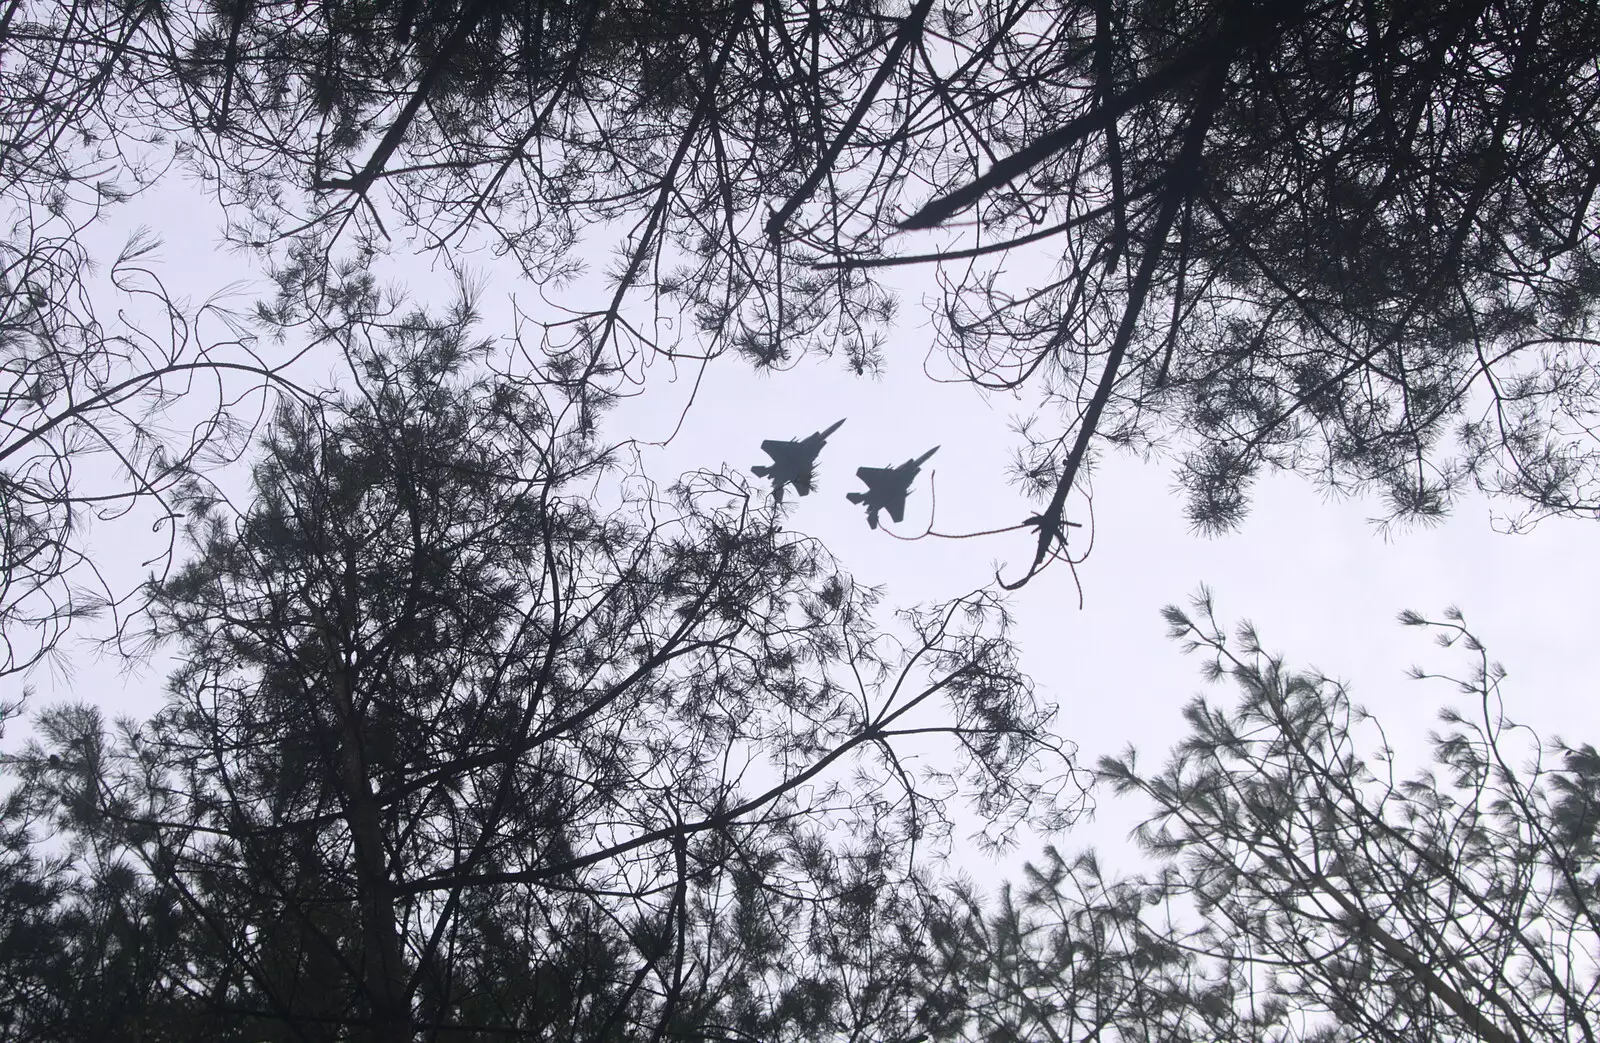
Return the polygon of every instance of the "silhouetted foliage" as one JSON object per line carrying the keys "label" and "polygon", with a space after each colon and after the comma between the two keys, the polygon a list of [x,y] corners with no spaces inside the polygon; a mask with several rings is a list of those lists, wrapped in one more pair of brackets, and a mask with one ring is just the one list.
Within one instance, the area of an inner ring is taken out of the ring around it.
{"label": "silhouetted foliage", "polygon": [[[1036,548],[1042,559],[1094,441],[1176,458],[1195,526],[1211,531],[1237,524],[1262,469],[1293,468],[1340,492],[1378,489],[1391,519],[1436,519],[1468,487],[1505,495],[1514,522],[1595,511],[1593,310],[1597,287],[1593,54],[1600,49],[1600,12],[1581,0],[1383,6],[1348,2],[1169,4],[1011,0],[933,4],[323,3],[282,2],[165,8],[159,31],[144,7],[85,33],[67,33],[71,8],[44,18],[15,44],[41,68],[116,52],[115,71],[82,87],[102,100],[61,110],[67,125],[121,141],[137,126],[168,134],[221,189],[245,241],[298,243],[279,260],[285,282],[313,288],[345,228],[359,258],[401,225],[432,250],[491,244],[543,282],[575,272],[581,242],[615,241],[620,256],[604,301],[545,324],[549,350],[602,348],[624,367],[649,350],[692,355],[734,349],[763,367],[838,348],[858,372],[872,366],[893,299],[879,276],[907,263],[937,266],[939,338],[959,376],[990,388],[1033,387],[1043,408],[1017,466],[1024,485],[1050,498]],[[634,290],[676,301],[701,343],[662,342],[647,310],[626,307]],[[935,227],[967,213],[974,222],[924,247],[900,248],[901,227]]]}
{"label": "silhouetted foliage", "polygon": [[74,706],[49,709],[34,718],[37,732],[57,753],[46,758],[35,745],[26,756],[6,759],[7,767],[17,769],[0,809],[0,1038],[12,1043],[139,1041],[155,1038],[204,1038],[210,1027],[194,1018],[178,970],[193,950],[181,944],[184,920],[174,887],[152,880],[137,858],[107,836],[103,815],[127,811],[125,806],[104,807],[94,789],[111,753],[100,712],[92,707]]}
{"label": "silhouetted foliage", "polygon": [[1223,529],[1243,516],[1250,482],[1266,468],[1295,468],[1338,492],[1380,489],[1393,519],[1437,517],[1472,484],[1508,496],[1514,515],[1595,514],[1593,303],[1600,281],[1595,250],[1596,137],[1587,116],[1598,88],[1589,68],[1600,38],[1600,15],[1589,4],[1533,3],[1384,6],[1366,4],[1064,5],[975,80],[971,96],[988,101],[1013,84],[984,134],[947,133],[945,147],[973,158],[932,180],[940,192],[991,163],[973,147],[984,140],[1019,160],[992,162],[1004,178],[976,182],[980,243],[1053,231],[1055,275],[1020,286],[988,278],[993,264],[950,275],[943,342],[971,378],[998,388],[1042,381],[1069,421],[1060,437],[1042,426],[1021,469],[1055,491],[1048,514],[1054,521],[1095,434],[1114,444],[1176,455],[1196,526]]}
{"label": "silhouetted foliage", "polygon": [[[140,227],[106,265],[102,252],[110,214],[151,184],[170,160],[139,136],[138,114],[149,72],[135,39],[158,19],[156,4],[9,4],[0,18],[0,677],[21,673],[55,650],[72,619],[112,610],[114,629],[124,621],[141,574],[121,575],[91,545],[115,540],[143,567],[167,560],[175,544],[175,494],[185,482],[204,481],[215,468],[237,460],[278,394],[297,392],[285,373],[288,360],[258,356],[253,339],[217,299],[196,308],[169,292],[159,275],[159,236]],[[160,534],[152,543],[138,538],[140,527]]]}
{"label": "silhouetted foliage", "polygon": [[[0,1007],[6,1039],[450,1037],[797,1039],[966,1033],[1276,1038],[1290,1009],[1312,1009],[1343,1038],[1593,1034],[1587,988],[1596,755],[1561,747],[1559,768],[1512,766],[1500,716],[1454,720],[1437,750],[1454,783],[1386,781],[1355,759],[1344,693],[1173,615],[1247,690],[1234,716],[1196,705],[1182,761],[1160,777],[1108,762],[1105,773],[1158,801],[1169,871],[1154,882],[1106,878],[1092,859],[1053,859],[999,915],[937,913],[914,857],[949,828],[943,801],[972,795],[997,839],[1031,816],[1065,820],[1037,759],[1059,755],[987,595],[905,616],[902,646],[870,622],[871,603],[815,544],[781,531],[732,475],[700,472],[662,496],[638,476],[618,484],[597,430],[617,378],[649,357],[737,354],[763,369],[834,351],[859,374],[877,366],[900,267],[937,278],[936,334],[957,379],[1037,396],[1014,470],[1040,498],[1034,570],[1064,537],[1068,499],[1101,444],[1175,459],[1198,529],[1237,525],[1260,473],[1293,468],[1336,492],[1380,491],[1392,520],[1437,518],[1472,487],[1504,496],[1513,520],[1596,515],[1596,79],[1600,10],[1580,0],[1432,4],[955,0],[732,3],[275,0],[13,3],[0,20],[0,421],[0,676],[28,668],[57,645],[67,621],[125,597],[89,554],[88,520],[188,514],[195,560],[152,581],[154,632],[185,657],[163,714],[109,731],[92,707],[48,710],[0,821]],[[112,285],[155,306],[157,325],[101,323],[84,232],[176,160],[219,196],[234,240],[261,248],[279,286],[256,319],[343,352],[350,378],[324,401],[301,394],[234,324],[215,342],[151,279],[144,235],[111,268]],[[619,256],[600,297],[533,318],[539,342],[502,360],[467,335],[471,314],[379,313],[371,268],[393,236],[455,265],[486,246],[556,296],[607,242]],[[269,390],[289,389],[242,507],[205,482],[205,467],[240,458]],[[938,734],[958,753],[955,770],[916,774],[909,765]],[[1187,934],[1154,918],[1188,901],[1205,923]]]}
{"label": "silhouetted foliage", "polygon": [[1466,704],[1442,710],[1443,731],[1433,737],[1435,771],[1404,772],[1376,721],[1352,705],[1343,686],[1318,673],[1296,673],[1265,651],[1248,625],[1230,640],[1202,596],[1195,616],[1169,608],[1174,635],[1212,658],[1207,673],[1238,685],[1240,700],[1231,711],[1197,697],[1183,711],[1192,729],[1158,773],[1141,772],[1134,752],[1101,761],[1100,774],[1120,792],[1141,794],[1155,811],[1137,835],[1161,868],[1145,876],[1108,874],[1092,854],[1068,860],[1054,850],[992,909],[967,892],[963,909],[931,929],[938,956],[922,1018],[937,1038],[1091,1040],[1113,1031],[1120,1040],[1196,1041],[1477,1039],[1489,1043],[1590,1038],[1600,1021],[1595,988],[1600,927],[1594,826],[1600,819],[1600,772],[1592,745],[1547,744],[1508,719],[1499,699],[1503,673],[1453,613],[1439,624],[1407,612],[1404,622],[1435,627],[1443,642],[1466,648],[1472,671],[1452,681]]}
{"label": "silhouetted foliage", "polygon": [[[446,1039],[821,1039],[852,1034],[893,1041],[908,1022],[923,885],[919,857],[944,848],[950,799],[972,801],[999,842],[1021,823],[1064,825],[1080,797],[1075,770],[1016,663],[999,604],[985,594],[906,614],[891,632],[874,627],[872,594],[856,587],[815,542],[783,531],[730,474],[693,473],[663,497],[610,476],[611,455],[578,418],[605,405],[605,393],[551,373],[507,374],[488,343],[471,340],[468,304],[443,317],[378,311],[378,299],[353,292],[347,325],[326,333],[349,353],[349,386],[277,412],[242,508],[210,495],[188,500],[194,559],[154,587],[154,637],[172,643],[181,658],[164,711],[110,739],[90,709],[61,708],[29,754],[30,800],[79,851],[128,864],[127,884],[180,910],[181,941],[140,979],[177,1004],[166,1020],[199,1038],[408,1040],[423,1029]],[[16,1013],[24,1032],[43,1033],[31,1003]],[[918,752],[938,756],[938,772],[913,767]]]}
{"label": "silhouetted foliage", "polygon": [[[0,240],[0,570],[0,676],[24,671],[56,648],[72,619],[112,608],[121,622],[140,576],[109,574],[91,548],[92,527],[129,517],[162,534],[164,545],[142,545],[129,528],[102,528],[101,533],[117,533],[150,564],[169,559],[175,543],[176,498],[183,484],[203,482],[214,469],[238,459],[274,396],[298,391],[285,377],[286,364],[265,361],[227,312],[211,303],[187,315],[170,297],[151,264],[158,242],[147,232],[137,233],[110,265],[108,286],[97,285],[91,258],[77,230],[54,218],[37,228],[25,216]],[[99,318],[109,296],[119,302],[115,322]]]}

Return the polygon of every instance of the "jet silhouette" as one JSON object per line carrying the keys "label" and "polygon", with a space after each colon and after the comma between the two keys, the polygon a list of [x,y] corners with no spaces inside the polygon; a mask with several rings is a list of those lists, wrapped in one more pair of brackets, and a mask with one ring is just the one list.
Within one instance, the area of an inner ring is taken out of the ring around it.
{"label": "jet silhouette", "polygon": [[875,530],[879,525],[879,512],[886,509],[895,523],[903,522],[905,503],[912,482],[921,467],[940,448],[936,446],[927,452],[896,467],[882,468],[860,467],[856,472],[859,479],[869,487],[865,493],[852,492],[846,495],[851,503],[866,505],[868,525]]}
{"label": "jet silhouette", "polygon": [[829,427],[800,440],[763,440],[761,447],[773,461],[772,465],[755,465],[750,470],[758,477],[772,477],[774,502],[782,503],[785,484],[792,484],[799,495],[804,496],[810,492],[815,479],[815,464],[817,456],[829,436],[846,421],[842,419]]}

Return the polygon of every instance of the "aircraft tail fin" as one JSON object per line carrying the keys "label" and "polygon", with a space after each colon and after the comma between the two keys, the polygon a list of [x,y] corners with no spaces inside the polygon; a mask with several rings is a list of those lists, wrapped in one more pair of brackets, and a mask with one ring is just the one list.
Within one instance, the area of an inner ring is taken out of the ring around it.
{"label": "aircraft tail fin", "polygon": [[854,492],[846,493],[847,500],[853,504],[859,504],[865,501],[866,497],[865,494]]}
{"label": "aircraft tail fin", "polygon": [[751,472],[758,477],[767,477],[771,471],[771,467],[764,465],[755,465],[751,467]]}

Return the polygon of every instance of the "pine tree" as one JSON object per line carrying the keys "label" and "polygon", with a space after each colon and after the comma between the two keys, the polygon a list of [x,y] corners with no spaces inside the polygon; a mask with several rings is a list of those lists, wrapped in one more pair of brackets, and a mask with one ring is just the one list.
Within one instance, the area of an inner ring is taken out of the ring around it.
{"label": "pine tree", "polygon": [[[818,1039],[847,1033],[894,1041],[908,1022],[924,855],[946,842],[949,799],[973,799],[1000,833],[1026,821],[1066,821],[1077,801],[1076,773],[1015,661],[998,604],[986,594],[906,615],[898,634],[873,625],[873,605],[815,542],[782,530],[728,474],[693,473],[664,497],[617,492],[608,451],[579,417],[604,407],[604,393],[563,375],[509,376],[471,336],[466,306],[446,316],[366,317],[343,342],[352,362],[348,387],[278,412],[253,470],[250,499],[236,509],[213,495],[190,501],[193,560],[154,587],[154,634],[180,652],[165,710],[111,742],[87,712],[30,757],[50,779],[69,777],[47,754],[79,742],[102,752],[57,799],[84,805],[72,827],[97,849],[118,850],[182,910],[184,947],[159,968],[184,1001],[168,1022],[249,1038],[408,1039],[423,1029],[449,1039]],[[941,742],[946,769],[925,779],[902,758]]]}
{"label": "pine tree", "polygon": [[1487,1043],[1588,1038],[1600,1024],[1593,955],[1600,937],[1595,831],[1600,815],[1600,763],[1591,744],[1546,743],[1510,719],[1502,700],[1504,675],[1456,612],[1435,623],[1406,612],[1404,623],[1432,628],[1444,644],[1462,648],[1470,669],[1448,680],[1462,700],[1443,709],[1430,770],[1408,771],[1373,716],[1354,706],[1345,686],[1320,673],[1291,670],[1247,625],[1231,636],[1218,624],[1208,595],[1189,612],[1168,608],[1173,635],[1207,657],[1207,674],[1239,690],[1232,709],[1198,696],[1183,711],[1191,729],[1160,770],[1141,769],[1136,750],[1100,762],[1100,777],[1117,792],[1142,798],[1150,815],[1136,836],[1158,865],[1151,872],[1117,874],[1090,853],[1068,859],[1053,849],[991,908],[970,892],[931,928],[936,954],[922,1018],[936,1038],[1047,1038],[1065,1043],[1100,1038],[1259,1042],[1270,1040],[1411,1041],[1470,1038]]}

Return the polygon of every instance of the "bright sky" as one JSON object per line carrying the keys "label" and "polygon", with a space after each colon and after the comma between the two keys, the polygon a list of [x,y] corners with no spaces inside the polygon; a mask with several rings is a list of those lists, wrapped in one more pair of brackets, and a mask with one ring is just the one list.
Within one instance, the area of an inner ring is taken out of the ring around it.
{"label": "bright sky", "polygon": [[[1361,501],[1324,502],[1307,482],[1283,475],[1258,484],[1253,513],[1240,531],[1212,540],[1188,532],[1167,465],[1110,456],[1094,474],[1094,552],[1078,571],[1085,607],[1065,565],[1056,565],[1013,598],[1024,662],[1044,697],[1060,705],[1059,733],[1079,744],[1084,765],[1133,741],[1153,766],[1183,729],[1178,709],[1200,686],[1198,664],[1167,639],[1158,609],[1210,584],[1225,621],[1249,618],[1292,663],[1351,681],[1356,701],[1377,712],[1397,745],[1417,750],[1441,704],[1459,698],[1447,684],[1409,682],[1402,673],[1413,662],[1438,671],[1468,671],[1464,655],[1432,647],[1428,635],[1394,622],[1404,607],[1436,619],[1452,603],[1510,672],[1505,688],[1510,716],[1575,743],[1600,738],[1600,641],[1595,640],[1600,569],[1593,525],[1554,519],[1519,537],[1493,532],[1488,503],[1468,498],[1443,525],[1380,537],[1367,519],[1381,508]],[[899,541],[868,529],[861,509],[844,502],[859,465],[894,465],[937,444],[941,449],[915,482],[902,535],[924,531],[936,488],[938,532],[961,533],[1015,524],[1034,511],[1004,480],[1012,417],[1028,412],[1028,401],[981,395],[970,386],[932,383],[922,371],[932,333],[916,293],[905,296],[882,378],[857,378],[835,360],[804,361],[792,372],[760,376],[731,356],[711,364],[675,441],[644,456],[645,468],[663,488],[682,470],[727,465],[747,475],[763,438],[798,438],[847,417],[821,454],[817,491],[791,503],[788,525],[820,538],[862,582],[886,587],[886,606],[954,597],[991,580],[997,563],[1008,579],[1021,573],[1034,546],[1028,532],[966,540]],[[118,223],[153,226],[165,239],[161,271],[174,295],[198,303],[252,271],[221,251],[216,211],[195,205],[195,191],[177,184],[132,203]],[[146,714],[160,703],[163,678],[156,669],[127,676],[69,644],[74,676],[35,672],[36,707],[71,695],[100,703],[112,714]],[[609,436],[656,440],[672,432],[696,377],[655,364],[645,394],[612,414]],[[129,549],[149,536],[136,526],[98,530],[102,557],[132,580],[142,573]],[[1116,839],[1131,826],[1130,810],[1104,804],[1098,823],[1059,840],[1068,850]],[[507,333],[492,320],[515,287],[501,280],[485,291],[486,333]],[[22,743],[27,729],[11,728],[3,743],[9,753]],[[1081,498],[1073,497],[1068,515],[1088,523]],[[416,286],[438,277],[412,263]],[[312,372],[331,374],[332,359],[318,359]],[[1088,540],[1088,528],[1072,532],[1075,549]],[[1024,841],[1017,855],[1030,858],[1038,844]],[[1215,698],[1231,703],[1232,691],[1219,687]]]}
{"label": "bright sky", "polygon": [[[1158,611],[1209,584],[1224,622],[1254,621],[1266,645],[1292,664],[1350,682],[1355,701],[1378,714],[1396,748],[1415,752],[1410,764],[1421,769],[1425,739],[1441,705],[1462,700],[1446,683],[1412,681],[1403,675],[1412,664],[1465,677],[1471,668],[1464,653],[1435,647],[1430,634],[1395,621],[1406,607],[1438,620],[1452,603],[1510,674],[1503,688],[1510,717],[1573,743],[1600,741],[1599,554],[1592,525],[1558,518],[1516,537],[1493,531],[1489,502],[1471,497],[1441,526],[1380,535],[1367,519],[1381,512],[1375,503],[1324,500],[1307,481],[1281,474],[1260,483],[1251,515],[1240,531],[1212,539],[1189,532],[1168,466],[1115,456],[1103,458],[1094,480],[1094,548],[1079,570],[1084,608],[1066,566],[1055,564],[1012,598],[1024,664],[1045,697],[1059,704],[1058,732],[1078,744],[1084,765],[1134,742],[1151,768],[1184,732],[1180,707],[1203,687],[1197,658],[1182,656]],[[915,310],[906,306],[883,381],[859,379],[826,362],[764,379],[727,363],[712,367],[678,438],[660,456],[664,470],[727,463],[742,468],[761,461],[760,439],[802,437],[841,417],[850,418],[822,450],[817,491],[794,504],[789,525],[820,537],[862,582],[885,585],[890,604],[951,597],[991,580],[997,560],[1010,580],[1032,559],[1029,531],[975,539],[903,542],[867,528],[861,509],[844,502],[857,466],[897,463],[938,443],[942,447],[916,480],[901,534],[914,536],[927,528],[930,483],[937,489],[937,532],[960,533],[1016,524],[1033,511],[1003,479],[1009,419],[1023,404],[1007,399],[984,400],[971,387],[930,384],[919,367],[930,338]],[[1132,809],[1103,804],[1097,823],[1059,841],[1067,849],[1116,841],[1132,826]],[[641,437],[671,428],[667,419],[640,423]],[[1232,705],[1232,687],[1211,687],[1212,699]],[[1088,529],[1072,531],[1075,549]]]}

